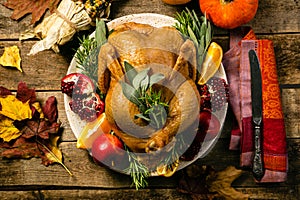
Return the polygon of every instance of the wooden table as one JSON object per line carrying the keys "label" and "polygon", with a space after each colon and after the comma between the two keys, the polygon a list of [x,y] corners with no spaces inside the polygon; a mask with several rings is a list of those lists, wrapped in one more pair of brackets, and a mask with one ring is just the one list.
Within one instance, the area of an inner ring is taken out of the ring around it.
{"label": "wooden table", "polygon": [[[179,179],[181,175],[180,171],[170,178],[154,177],[149,179],[149,187],[138,191],[130,187],[131,180],[128,176],[117,173],[96,165],[89,156],[87,151],[76,148],[76,140],[70,128],[65,112],[63,101],[63,95],[60,90],[60,80],[66,73],[70,62],[78,43],[76,39],[61,47],[61,51],[58,55],[51,50],[44,51],[32,56],[26,56],[30,49],[37,40],[18,41],[19,34],[32,27],[29,22],[32,16],[28,16],[17,22],[10,19],[11,11],[0,4],[0,54],[2,55],[5,46],[17,45],[21,51],[23,74],[16,70],[0,67],[0,85],[15,91],[17,87],[18,82],[23,81],[27,83],[29,87],[35,88],[39,99],[43,101],[49,96],[54,95],[58,99],[59,117],[64,129],[59,147],[64,155],[64,162],[74,175],[70,177],[60,165],[54,165],[47,167],[42,165],[40,159],[18,160],[0,160],[0,199],[191,199],[190,195],[178,192],[177,188]],[[289,156],[289,170],[287,182],[275,184],[256,184],[250,172],[246,171],[233,183],[233,187],[242,192],[250,195],[250,199],[300,199],[300,187],[300,79],[300,2],[293,0],[260,0],[259,8],[255,17],[250,23],[258,37],[273,40],[275,49],[286,127]],[[127,1],[121,0],[115,0],[112,5],[111,12],[111,19],[134,13],[142,13],[146,12],[157,13],[173,16],[178,11],[182,10],[184,6],[170,6],[165,4],[160,0],[131,0]],[[217,170],[221,170],[230,165],[239,167],[239,153],[228,150],[230,134],[230,126],[225,126],[233,115],[229,112],[221,138],[208,156],[196,162],[197,165],[211,165]],[[214,39],[222,45],[224,51],[228,50],[229,40],[228,30],[215,29],[215,35]],[[186,6],[195,9],[199,14],[198,2],[194,0]],[[1,4],[6,0],[0,0]]]}

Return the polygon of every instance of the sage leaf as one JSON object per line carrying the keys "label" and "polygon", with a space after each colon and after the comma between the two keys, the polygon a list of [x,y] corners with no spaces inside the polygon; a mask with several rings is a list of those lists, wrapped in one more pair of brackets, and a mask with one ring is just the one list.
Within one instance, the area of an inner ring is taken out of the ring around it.
{"label": "sage leaf", "polygon": [[211,26],[212,25],[208,24],[206,35],[206,44],[208,45],[206,45],[205,49],[207,49],[209,45],[208,44],[210,44],[211,40],[211,36],[212,34],[211,30]]}
{"label": "sage leaf", "polygon": [[207,26],[205,23],[202,23],[200,30],[200,35],[203,36],[206,34]]}
{"label": "sage leaf", "polygon": [[138,98],[139,98],[139,95],[135,89],[130,85],[123,81],[120,81],[121,87],[122,87],[122,91],[124,95],[128,100],[137,105],[141,104],[141,103]]}
{"label": "sage leaf", "polygon": [[149,86],[150,88],[153,84],[157,83],[165,78],[166,77],[162,74],[160,73],[158,74],[154,74],[150,76]]}
{"label": "sage leaf", "polygon": [[137,74],[137,72],[133,66],[126,61],[124,61],[124,66],[126,74],[125,75],[129,81],[131,85],[133,82],[133,80]]}
{"label": "sage leaf", "polygon": [[105,20],[100,20],[96,19],[96,24],[95,37],[97,44],[97,46],[101,46],[105,43],[106,43],[107,38],[106,25],[104,21]]}
{"label": "sage leaf", "polygon": [[141,85],[142,81],[146,79],[148,75],[148,71],[149,73],[150,68],[147,68],[143,70],[138,73],[134,78],[132,82],[133,87],[137,90],[141,87]]}
{"label": "sage leaf", "polygon": [[198,44],[197,38],[192,29],[189,25],[187,28],[188,28],[188,32],[189,36],[190,37],[193,42],[194,40],[194,42],[197,46]]}
{"label": "sage leaf", "polygon": [[142,91],[142,95],[144,95],[144,94],[147,90],[149,87],[149,78],[150,80],[149,76],[146,76],[142,81],[141,79],[140,86],[140,87]]}

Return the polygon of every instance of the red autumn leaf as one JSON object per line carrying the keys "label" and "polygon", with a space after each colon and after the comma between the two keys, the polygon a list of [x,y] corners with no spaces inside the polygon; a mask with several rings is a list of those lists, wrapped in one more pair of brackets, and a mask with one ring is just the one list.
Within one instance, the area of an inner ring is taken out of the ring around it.
{"label": "red autumn leaf", "polygon": [[[58,163],[62,165],[71,176],[72,174],[68,168],[62,162],[63,157],[61,151],[58,147],[58,142],[60,138],[60,127],[61,123],[57,123],[58,114],[56,98],[53,96],[49,97],[42,109],[36,100],[35,89],[29,89],[25,83],[19,83],[16,96],[12,95],[10,91],[5,88],[0,86],[0,117],[1,115],[0,122],[4,122],[3,117],[14,121],[11,123],[3,123],[7,129],[3,128],[0,131],[8,136],[7,131],[14,127],[21,134],[16,138],[6,141],[0,138],[0,157],[16,159],[38,157],[42,159],[42,164],[46,166],[54,163]],[[29,108],[30,115],[24,117],[19,113],[23,105],[21,100],[25,101]]]}
{"label": "red autumn leaf", "polygon": [[20,136],[13,144],[3,143],[6,144],[1,147],[6,149],[0,153],[0,156],[5,158],[14,159],[27,159],[35,157],[41,158],[42,160],[42,164],[46,166],[47,166],[56,162],[58,162],[56,160],[52,158],[49,154],[50,151],[54,151],[56,155],[55,155],[61,162],[62,156],[61,158],[62,155],[60,151],[57,147],[57,138],[53,137],[51,139],[47,140],[37,140],[34,138],[30,138],[30,139]]}
{"label": "red autumn leaf", "polygon": [[8,1],[2,5],[6,6],[6,7],[14,10],[12,16],[11,14],[11,19],[18,20],[27,14],[32,13],[32,18],[31,23],[33,24],[40,20],[48,8],[49,9],[51,13],[52,12],[56,9],[58,4],[59,4],[60,0],[6,0]]}
{"label": "red autumn leaf", "polygon": [[18,85],[17,93],[16,95],[17,99],[18,99],[24,103],[28,101],[29,100],[30,100],[30,104],[31,104],[36,101],[36,98],[35,89],[32,89],[28,88],[27,84],[23,82],[20,82]]}
{"label": "red autumn leaf", "polygon": [[52,121],[52,123],[57,121],[58,117],[57,101],[55,97],[54,96],[50,96],[47,100],[45,104],[42,108],[42,110],[44,114],[45,118],[47,118],[51,123]]}
{"label": "red autumn leaf", "polygon": [[55,134],[59,131],[60,127],[60,123],[55,123],[57,122],[51,123],[50,121],[43,119],[34,119],[30,120],[26,119],[26,120],[19,121],[15,121],[14,124],[15,127],[19,129],[22,133],[22,137],[26,138],[39,137],[46,140],[47,139],[49,139],[50,135],[51,134]]}
{"label": "red autumn leaf", "polygon": [[13,94],[11,92],[11,91],[6,88],[2,86],[0,86],[0,97],[4,97],[5,96]]}
{"label": "red autumn leaf", "polygon": [[20,121],[15,121],[14,124],[22,133],[20,137],[13,142],[7,143],[3,143],[0,147],[7,149],[0,153],[0,157],[11,158],[25,158],[40,157],[42,160],[42,164],[47,166],[55,162],[53,158],[48,155],[50,151],[56,150],[57,154],[61,154],[58,149],[56,145],[57,145],[57,140],[59,136],[60,123],[52,123],[47,120],[43,119],[33,119],[29,120],[28,119]]}
{"label": "red autumn leaf", "polygon": [[36,142],[32,140],[29,140],[23,137],[19,137],[13,144],[3,143],[3,147],[7,149],[2,152],[1,153],[1,157],[10,158],[24,158],[26,159],[34,157],[39,157],[41,156],[41,152],[38,147]]}

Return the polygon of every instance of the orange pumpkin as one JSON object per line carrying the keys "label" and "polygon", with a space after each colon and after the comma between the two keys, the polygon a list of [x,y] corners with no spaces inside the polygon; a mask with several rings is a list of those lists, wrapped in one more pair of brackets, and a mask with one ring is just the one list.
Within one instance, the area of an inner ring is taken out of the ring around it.
{"label": "orange pumpkin", "polygon": [[256,13],[258,6],[258,0],[199,0],[200,8],[202,12],[206,14],[207,18],[215,25],[222,28],[228,29],[232,29],[247,23],[252,19],[253,19]]}

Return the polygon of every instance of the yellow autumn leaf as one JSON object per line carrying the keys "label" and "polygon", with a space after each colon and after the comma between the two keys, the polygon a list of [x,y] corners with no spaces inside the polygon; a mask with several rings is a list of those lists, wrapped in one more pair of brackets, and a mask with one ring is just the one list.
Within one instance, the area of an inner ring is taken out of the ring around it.
{"label": "yellow autumn leaf", "polygon": [[214,174],[209,177],[208,176],[209,187],[208,187],[210,192],[215,192],[219,194],[223,199],[228,200],[247,200],[249,199],[249,195],[241,192],[237,190],[231,185],[233,181],[241,175],[243,171],[235,168],[234,166],[228,166],[227,168]]}
{"label": "yellow autumn leaf", "polygon": [[49,144],[50,146],[49,148],[44,145],[43,145],[45,149],[46,147],[47,153],[46,151],[45,155],[47,158],[49,160],[55,163],[59,163],[71,176],[73,175],[71,171],[64,165],[62,161],[63,159],[62,153],[60,149],[58,147],[58,141],[60,137],[58,136],[50,136],[50,140]]}
{"label": "yellow autumn leaf", "polygon": [[44,114],[42,110],[41,106],[39,102],[34,102],[33,104],[32,102],[32,106],[36,109],[36,111],[40,113],[40,118],[43,119],[44,118]]}
{"label": "yellow autumn leaf", "polygon": [[3,55],[0,58],[0,65],[7,67],[13,67],[17,68],[20,72],[24,72],[23,71],[21,68],[21,59],[19,51],[19,49],[15,44],[14,46],[6,47],[5,47]]}
{"label": "yellow autumn leaf", "polygon": [[1,138],[6,142],[8,142],[19,137],[22,133],[13,125],[13,120],[10,119],[6,117],[2,116],[0,116],[0,138]]}
{"label": "yellow autumn leaf", "polygon": [[62,162],[62,153],[58,147],[57,148],[57,144],[59,137],[60,136],[53,136],[55,137],[50,137],[50,141],[49,146],[50,144],[49,152],[45,153],[46,157],[53,162]]}
{"label": "yellow autumn leaf", "polygon": [[8,95],[5,97],[0,97],[0,104],[2,109],[0,110],[0,114],[1,114],[13,120],[18,120],[31,119],[32,117],[32,112],[29,103],[29,101],[25,103],[24,103],[16,98],[14,95]]}

